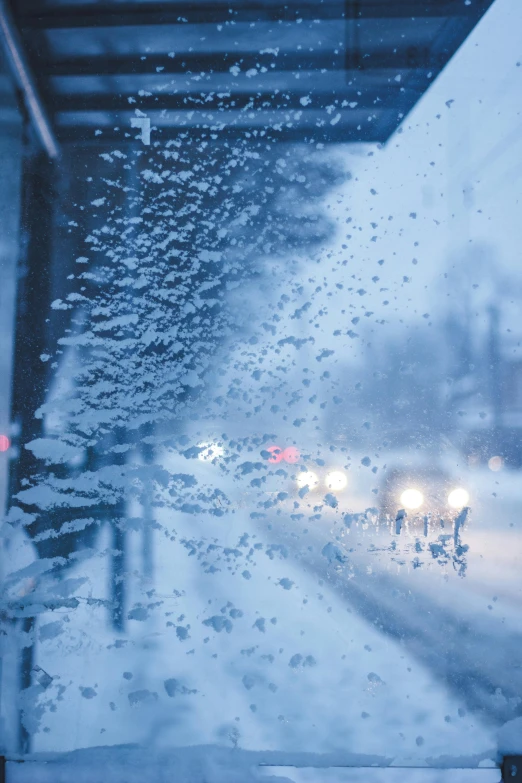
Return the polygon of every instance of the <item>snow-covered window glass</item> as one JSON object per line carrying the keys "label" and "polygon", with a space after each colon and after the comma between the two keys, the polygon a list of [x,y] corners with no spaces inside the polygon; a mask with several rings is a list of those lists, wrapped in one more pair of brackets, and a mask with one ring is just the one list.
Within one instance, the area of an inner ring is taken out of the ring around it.
{"label": "snow-covered window glass", "polygon": [[[28,109],[17,312],[11,416],[6,388],[0,439],[1,481],[11,480],[2,519],[0,647],[3,750],[8,754],[137,744],[156,760],[175,751],[181,766],[209,753],[206,781],[225,751],[243,759],[245,771],[258,764],[481,767],[494,775],[502,753],[522,751],[521,607],[522,333],[520,66],[521,6],[513,0],[484,3],[428,3],[418,18],[411,2],[307,4],[192,3],[46,2],[37,7],[27,0],[10,17],[48,117]],[[14,308],[14,269],[5,290]],[[96,757],[102,766],[112,758],[108,749]]]}

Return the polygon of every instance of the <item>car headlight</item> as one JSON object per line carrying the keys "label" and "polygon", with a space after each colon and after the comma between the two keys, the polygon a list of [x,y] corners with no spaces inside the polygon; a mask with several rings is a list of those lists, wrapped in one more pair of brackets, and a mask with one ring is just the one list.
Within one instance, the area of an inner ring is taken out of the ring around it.
{"label": "car headlight", "polygon": [[419,490],[415,489],[407,489],[401,494],[400,499],[401,504],[406,508],[411,509],[416,509],[421,507],[424,501],[424,496]]}
{"label": "car headlight", "polygon": [[461,488],[457,488],[451,492],[448,496],[448,504],[453,508],[457,509],[462,508],[468,504],[469,500],[469,493],[465,489]]}
{"label": "car headlight", "polygon": [[327,488],[333,491],[342,491],[346,487],[348,482],[347,477],[345,473],[341,471],[330,471],[326,476],[325,480],[325,484]]}
{"label": "car headlight", "polygon": [[310,471],[306,471],[298,474],[296,478],[296,482],[299,488],[303,488],[307,486],[311,490],[317,487],[319,480],[317,476],[314,472]]}

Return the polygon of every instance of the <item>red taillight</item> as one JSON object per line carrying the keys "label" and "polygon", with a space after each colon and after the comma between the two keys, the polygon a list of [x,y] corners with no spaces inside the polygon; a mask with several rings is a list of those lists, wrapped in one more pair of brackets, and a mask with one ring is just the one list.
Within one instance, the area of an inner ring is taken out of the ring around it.
{"label": "red taillight", "polygon": [[273,445],[266,449],[272,455],[268,458],[268,462],[273,463],[278,463],[284,460],[288,463],[293,464],[297,463],[300,458],[300,453],[298,449],[292,446],[282,449],[279,446]]}
{"label": "red taillight", "polygon": [[269,447],[268,446],[267,451],[272,455],[268,458],[268,462],[273,463],[279,463],[283,458],[283,450],[279,446],[273,445]]}
{"label": "red taillight", "polygon": [[287,463],[293,464],[297,463],[300,459],[300,451],[295,447],[291,446],[284,449],[283,458]]}
{"label": "red taillight", "polygon": [[9,448],[11,444],[9,437],[4,434],[0,434],[0,452],[6,452]]}

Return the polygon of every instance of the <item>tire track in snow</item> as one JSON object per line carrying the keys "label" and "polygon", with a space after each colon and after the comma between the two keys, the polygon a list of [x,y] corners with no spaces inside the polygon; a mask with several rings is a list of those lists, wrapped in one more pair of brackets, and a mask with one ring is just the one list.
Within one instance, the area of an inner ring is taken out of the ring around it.
{"label": "tire track in snow", "polygon": [[485,718],[496,723],[502,723],[522,714],[522,633],[508,632],[500,621],[492,619],[486,623],[469,616],[464,617],[442,608],[422,595],[415,594],[400,584],[400,580],[381,573],[372,578],[359,572],[351,580],[344,580],[330,567],[322,572],[335,590],[347,600],[359,615],[380,629],[382,633],[404,644],[405,649],[424,665],[472,711],[482,713]]}
{"label": "tire track in snow", "polygon": [[343,577],[343,567],[330,565],[321,553],[324,545],[332,541],[332,537],[316,537],[313,541],[307,536],[310,545],[307,549],[299,545],[301,537],[295,529],[272,526],[262,531],[271,544],[283,544],[302,566],[311,570],[347,601],[357,614],[376,627],[385,635],[403,644],[406,651],[427,668],[468,709],[488,721],[501,724],[522,714],[522,632],[516,633],[504,626],[502,621],[492,617],[486,619],[472,614],[462,615],[429,599],[424,592],[415,593],[398,577],[382,571],[366,574],[367,564],[353,550],[346,553],[355,571]]}

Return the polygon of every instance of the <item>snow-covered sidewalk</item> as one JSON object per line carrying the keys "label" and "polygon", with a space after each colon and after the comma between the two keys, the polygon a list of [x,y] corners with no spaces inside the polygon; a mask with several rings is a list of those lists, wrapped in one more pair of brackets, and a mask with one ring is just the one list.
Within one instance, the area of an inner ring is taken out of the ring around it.
{"label": "snow-covered sidewalk", "polygon": [[160,512],[158,520],[164,530],[154,533],[154,582],[143,580],[139,573],[139,532],[130,533],[128,631],[119,637],[107,626],[107,610],[94,599],[107,599],[108,560],[102,540],[98,555],[72,569],[82,601],[76,610],[43,613],[38,619],[36,663],[53,677],[53,682],[37,696],[41,714],[33,715],[35,751],[62,751],[85,747],[133,742],[160,749],[206,743],[246,749],[377,754],[409,762],[449,754],[483,754],[495,748],[494,733],[467,712],[442,686],[397,643],[389,640],[351,611],[335,592],[270,540],[263,540],[245,512],[219,517],[200,517],[196,514]]}

